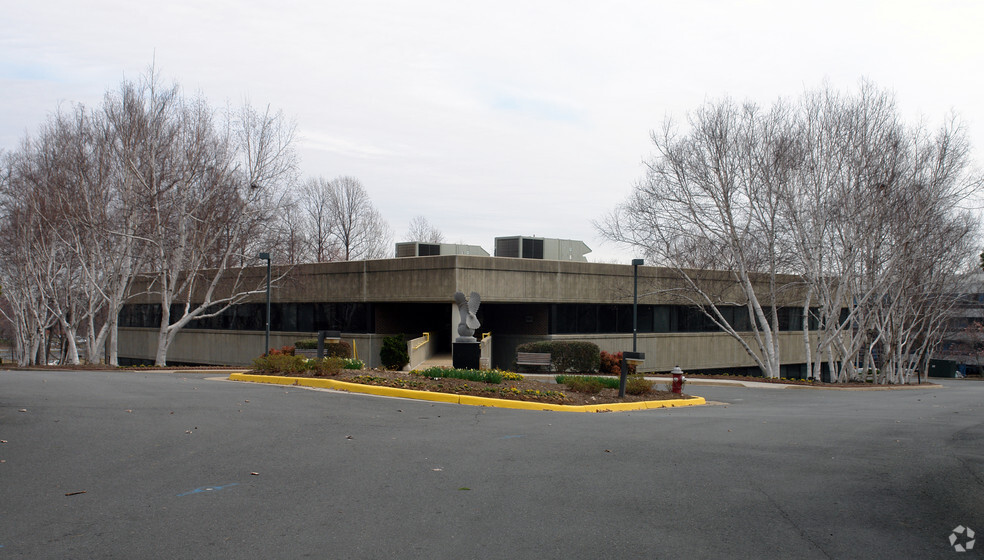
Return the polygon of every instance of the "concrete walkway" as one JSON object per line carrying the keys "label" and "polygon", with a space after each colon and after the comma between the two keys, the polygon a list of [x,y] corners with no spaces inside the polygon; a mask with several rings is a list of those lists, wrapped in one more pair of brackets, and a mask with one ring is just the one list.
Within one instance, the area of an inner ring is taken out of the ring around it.
{"label": "concrete walkway", "polygon": [[[794,386],[785,384],[737,380],[699,379],[687,378],[686,385],[710,385],[736,387],[743,387],[773,389],[784,389]],[[543,374],[521,373],[524,377],[547,383],[555,383],[556,373]],[[672,377],[662,376],[649,376],[647,375],[643,377],[648,380],[654,381],[659,384],[672,384]]]}
{"label": "concrete walkway", "polygon": [[453,367],[452,354],[436,354],[416,367],[415,369],[427,369],[433,367]]}
{"label": "concrete walkway", "polygon": [[[791,389],[855,390],[880,390],[932,388],[940,388],[939,384],[926,382],[915,385],[897,386],[873,385],[869,387],[841,387],[834,384],[817,384],[813,385],[782,383],[760,382],[735,379],[714,379],[687,377],[685,387],[695,385],[707,386],[740,387],[778,390]],[[535,379],[542,382],[554,383],[557,373],[545,374],[533,374],[523,373],[524,377]],[[658,384],[672,384],[672,376],[656,376],[644,375],[645,379],[654,381]]]}

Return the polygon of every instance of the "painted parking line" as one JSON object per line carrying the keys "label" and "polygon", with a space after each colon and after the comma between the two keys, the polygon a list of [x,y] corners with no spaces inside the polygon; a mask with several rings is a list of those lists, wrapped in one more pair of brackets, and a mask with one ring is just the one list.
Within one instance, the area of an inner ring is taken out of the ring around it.
{"label": "painted parking line", "polygon": [[216,491],[238,485],[240,483],[228,483],[230,484],[200,487],[190,491],[178,494],[176,495],[179,497],[200,493],[211,491]]}

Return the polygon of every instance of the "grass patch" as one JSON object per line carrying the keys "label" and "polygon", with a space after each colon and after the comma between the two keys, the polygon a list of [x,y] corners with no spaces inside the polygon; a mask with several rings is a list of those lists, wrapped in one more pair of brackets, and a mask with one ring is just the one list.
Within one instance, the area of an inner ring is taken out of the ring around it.
{"label": "grass patch", "polygon": [[437,378],[451,378],[491,384],[500,384],[503,380],[503,372],[496,370],[485,370],[459,369],[439,367],[434,367],[424,370],[417,370],[411,373],[422,377]]}
{"label": "grass patch", "polygon": [[572,391],[583,393],[595,394],[606,388],[615,389],[619,389],[619,378],[592,376],[557,375],[554,380],[559,384],[565,385]]}

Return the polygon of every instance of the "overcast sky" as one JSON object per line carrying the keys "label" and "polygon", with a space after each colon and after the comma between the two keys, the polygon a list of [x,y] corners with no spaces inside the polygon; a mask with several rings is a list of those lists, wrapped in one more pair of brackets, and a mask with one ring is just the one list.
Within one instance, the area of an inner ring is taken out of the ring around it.
{"label": "overcast sky", "polygon": [[649,133],[668,116],[683,118],[687,110],[722,96],[768,104],[826,83],[844,90],[855,88],[862,77],[895,92],[907,119],[936,125],[951,109],[959,113],[971,131],[977,162],[984,147],[984,38],[984,2],[977,0],[885,1],[695,0],[659,1],[501,0],[497,2],[445,1],[252,1],[29,0],[6,2],[0,17],[0,149],[11,149],[58,107],[79,102],[94,106],[124,79],[138,79],[153,61],[166,80],[180,83],[188,93],[201,92],[215,107],[244,101],[281,109],[298,123],[302,177],[351,175],[360,180],[400,241],[412,217],[422,215],[444,232],[446,241],[481,245],[491,253],[495,236],[528,235],[584,240],[593,250],[588,260],[627,262],[634,254],[598,239],[593,224],[627,196],[650,152]]}

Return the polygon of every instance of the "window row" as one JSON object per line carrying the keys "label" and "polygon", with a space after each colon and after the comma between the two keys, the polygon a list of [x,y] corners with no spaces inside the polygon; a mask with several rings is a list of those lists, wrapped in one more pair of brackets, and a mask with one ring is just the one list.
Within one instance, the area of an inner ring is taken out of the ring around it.
{"label": "window row", "polygon": [[[321,330],[338,330],[349,333],[371,333],[374,326],[372,305],[364,303],[271,303],[270,325],[271,331],[315,332]],[[266,303],[249,303],[235,305],[213,317],[193,320],[188,324],[188,328],[197,329],[231,330],[265,330]],[[127,304],[121,310],[119,321],[120,327],[132,327],[155,328],[161,326],[161,306],[157,304]],[[181,316],[182,305],[173,305],[171,314],[172,322]]]}
{"label": "window row", "polygon": [[[622,304],[555,304],[551,306],[550,334],[582,334],[631,333],[633,329],[633,306]],[[694,332],[714,332],[722,330],[702,310],[694,306],[650,305],[639,305],[637,313],[638,332],[649,333]],[[742,306],[722,306],[718,308],[726,322],[739,332],[750,331],[751,325],[747,308]],[[779,331],[802,331],[802,308],[778,308]],[[817,329],[815,317],[811,316],[810,329]]]}

